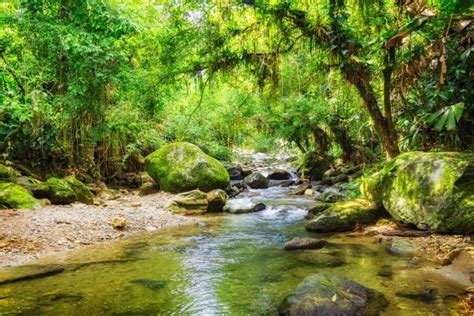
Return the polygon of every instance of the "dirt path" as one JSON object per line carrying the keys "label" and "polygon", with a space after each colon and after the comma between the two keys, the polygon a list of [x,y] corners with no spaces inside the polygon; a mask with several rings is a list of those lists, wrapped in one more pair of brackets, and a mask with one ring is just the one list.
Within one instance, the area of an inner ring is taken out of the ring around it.
{"label": "dirt path", "polygon": [[[153,231],[166,227],[191,224],[200,221],[195,218],[176,215],[165,210],[165,207],[174,195],[161,192],[156,194],[141,197],[131,193],[125,194],[114,200],[103,199],[99,205],[88,205],[77,203],[70,205],[54,205],[32,210],[0,210],[0,267],[18,265],[42,257],[78,248],[78,247],[126,238],[138,232]],[[111,222],[115,217],[121,217],[127,220],[127,228],[121,231],[113,229]]]}

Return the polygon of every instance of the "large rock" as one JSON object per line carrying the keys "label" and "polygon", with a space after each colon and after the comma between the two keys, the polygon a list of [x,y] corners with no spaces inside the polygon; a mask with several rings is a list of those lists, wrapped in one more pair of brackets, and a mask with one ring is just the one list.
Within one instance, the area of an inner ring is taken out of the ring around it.
{"label": "large rock", "polygon": [[207,194],[199,190],[195,190],[191,191],[178,194],[176,198],[167,206],[167,209],[174,213],[186,215],[197,215],[202,214],[207,212],[208,206]]}
{"label": "large rock", "polygon": [[279,308],[279,315],[316,315],[320,316],[345,315],[357,316],[368,315],[377,315],[388,306],[388,302],[381,293],[366,287],[356,282],[339,275],[319,273],[305,278],[303,282],[299,284],[294,293],[286,297]]}
{"label": "large rock", "polygon": [[228,199],[228,195],[225,191],[220,189],[216,189],[207,193],[208,207],[208,211],[213,212],[223,211],[222,210]]}
{"label": "large rock", "polygon": [[35,199],[28,190],[18,185],[12,183],[4,182],[0,182],[0,209],[16,209],[31,208],[41,206],[45,204],[42,201]]}
{"label": "large rock", "polygon": [[363,179],[361,185],[361,193],[376,204],[383,205],[396,220],[416,225],[419,229],[445,233],[457,233],[470,234],[474,232],[474,153],[438,152],[409,152],[401,155],[391,161],[379,172],[370,177]]}
{"label": "large rock", "polygon": [[268,179],[260,173],[256,172],[249,175],[244,178],[244,183],[248,186],[253,189],[263,189],[268,188],[269,184]]}
{"label": "large rock", "polygon": [[224,212],[226,212],[234,214],[242,214],[258,212],[265,210],[266,206],[266,205],[262,203],[258,203],[256,204],[248,200],[244,199],[235,199],[227,202],[223,209]]}
{"label": "large rock", "polygon": [[228,163],[223,163],[223,164],[227,171],[231,180],[243,180],[244,176],[243,175],[243,170],[241,166],[239,165],[232,165]]}
{"label": "large rock", "polygon": [[162,147],[158,150],[146,157],[146,170],[150,175],[159,185],[162,190],[176,193],[188,191],[196,189],[206,192],[216,189],[226,189],[230,184],[229,175],[223,165],[217,160],[207,155],[195,145],[184,142],[177,142]]}
{"label": "large rock", "polygon": [[23,187],[29,191],[33,196],[40,199],[48,197],[50,189],[49,186],[45,183],[34,178],[32,177],[22,176],[15,179],[15,183]]}
{"label": "large rock", "polygon": [[291,175],[288,171],[281,169],[274,169],[268,174],[267,179],[274,180],[286,180],[291,179],[292,176]]}
{"label": "large rock", "polygon": [[318,215],[307,224],[306,230],[313,232],[331,232],[350,231],[355,229],[360,224],[366,224],[375,223],[380,218],[387,214],[385,212],[382,208],[375,206],[369,201],[362,199],[355,199],[336,203],[331,206]]}

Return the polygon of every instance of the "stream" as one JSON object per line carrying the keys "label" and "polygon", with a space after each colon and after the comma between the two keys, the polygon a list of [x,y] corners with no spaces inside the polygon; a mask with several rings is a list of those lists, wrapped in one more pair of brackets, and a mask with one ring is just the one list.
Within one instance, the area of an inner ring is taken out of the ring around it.
{"label": "stream", "polygon": [[[222,214],[206,216],[208,225],[179,227],[140,235],[124,241],[94,246],[17,269],[40,269],[47,265],[61,266],[65,271],[47,277],[0,285],[0,315],[17,314],[37,315],[46,314],[88,315],[93,314],[126,315],[158,314],[173,315],[245,315],[278,314],[278,305],[306,276],[323,271],[343,275],[364,285],[382,292],[390,303],[382,315],[449,315],[457,313],[459,295],[463,293],[463,286],[447,280],[429,271],[432,263],[387,253],[386,244],[374,243],[374,237],[356,237],[346,234],[323,235],[307,233],[304,228],[307,206],[315,202],[313,197],[288,195],[289,188],[274,186],[268,189],[254,190],[240,194],[232,203],[264,202],[268,207],[260,212],[240,215]],[[309,236],[327,239],[329,243],[323,249],[299,251],[283,251],[282,244],[296,236]],[[435,294],[426,297],[426,289]]]}

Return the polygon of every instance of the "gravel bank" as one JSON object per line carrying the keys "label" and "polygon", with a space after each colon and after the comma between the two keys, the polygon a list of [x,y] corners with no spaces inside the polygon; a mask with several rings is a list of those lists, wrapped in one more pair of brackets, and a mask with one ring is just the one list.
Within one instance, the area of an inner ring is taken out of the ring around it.
{"label": "gravel bank", "polygon": [[[0,210],[0,267],[19,265],[38,258],[88,245],[122,239],[139,232],[154,231],[166,227],[192,224],[199,222],[196,218],[180,216],[166,211],[165,207],[174,195],[162,192],[142,197],[133,193],[124,194],[114,200],[109,197],[99,197],[99,205],[87,205],[79,203],[68,205],[52,205],[38,209],[26,210]],[[111,224],[112,218],[121,217],[128,223],[124,230],[114,230]]]}

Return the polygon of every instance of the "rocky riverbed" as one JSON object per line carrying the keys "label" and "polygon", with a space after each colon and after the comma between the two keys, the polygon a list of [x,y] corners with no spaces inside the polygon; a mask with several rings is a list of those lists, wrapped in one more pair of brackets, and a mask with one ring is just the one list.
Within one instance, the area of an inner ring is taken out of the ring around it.
{"label": "rocky riverbed", "polygon": [[[166,206],[175,195],[162,192],[146,196],[140,196],[134,191],[122,191],[122,193],[112,196],[99,196],[94,206],[80,203],[75,203],[68,205],[54,205],[28,210],[1,210],[0,215],[0,263],[2,267],[22,264],[26,262],[56,253],[60,253],[93,244],[128,238],[131,235],[140,232],[155,231],[165,227],[184,225],[198,223],[200,219],[178,215],[165,210]],[[117,218],[126,220],[126,225],[124,229],[118,230],[112,226],[112,221]]]}

